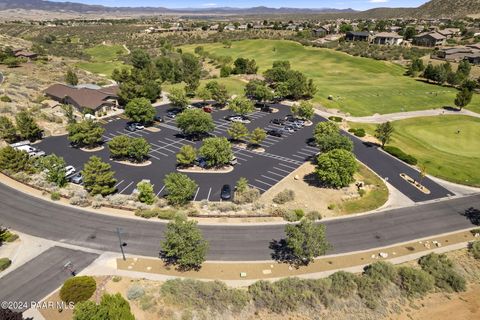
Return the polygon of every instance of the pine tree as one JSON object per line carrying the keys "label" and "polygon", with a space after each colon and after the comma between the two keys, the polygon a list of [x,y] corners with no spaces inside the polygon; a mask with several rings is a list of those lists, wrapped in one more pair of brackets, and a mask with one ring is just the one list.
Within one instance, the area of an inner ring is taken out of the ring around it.
{"label": "pine tree", "polygon": [[114,173],[111,169],[110,165],[104,162],[97,156],[92,156],[84,166],[83,173],[84,186],[87,191],[92,195],[100,194],[103,196],[110,194],[112,194],[115,190],[116,179],[114,177]]}

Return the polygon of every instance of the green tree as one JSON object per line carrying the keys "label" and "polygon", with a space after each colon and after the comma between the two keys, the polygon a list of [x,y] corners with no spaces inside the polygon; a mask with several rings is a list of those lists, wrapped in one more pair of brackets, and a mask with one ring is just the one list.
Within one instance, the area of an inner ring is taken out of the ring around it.
{"label": "green tree", "polygon": [[221,105],[225,105],[229,98],[229,94],[225,86],[226,85],[220,84],[216,81],[211,81],[206,84],[205,88],[210,91],[211,95],[211,98],[216,101],[217,104]]}
{"label": "green tree", "polygon": [[197,154],[196,149],[191,145],[183,145],[179,151],[176,156],[177,162],[180,166],[191,166],[194,162],[196,160]]}
{"label": "green tree", "polygon": [[314,114],[314,109],[313,105],[309,102],[305,101],[301,101],[300,105],[296,105],[296,104],[291,107],[292,114],[293,114],[298,117],[305,120],[310,120],[313,118]]}
{"label": "green tree", "polygon": [[72,123],[67,126],[68,135],[68,139],[74,144],[80,147],[87,147],[91,148],[101,143],[103,134],[105,130],[100,124],[95,122],[91,120],[86,120],[76,123]]}
{"label": "green tree", "polygon": [[181,55],[181,63],[182,79],[186,84],[185,90],[189,94],[193,94],[198,87],[200,83],[201,70],[201,66],[200,62],[197,57],[190,53],[186,53]]}
{"label": "green tree", "polygon": [[69,68],[65,76],[65,82],[70,85],[75,86],[78,84],[78,78],[75,72],[70,68]]}
{"label": "green tree", "polygon": [[87,191],[92,195],[100,194],[104,196],[111,194],[115,191],[116,180],[114,177],[114,173],[111,169],[111,167],[108,163],[102,162],[101,158],[96,156],[92,156],[85,164],[82,173],[84,182],[84,186]]}
{"label": "green tree", "polygon": [[233,154],[230,142],[224,137],[212,137],[204,140],[202,145],[199,150],[200,155],[205,158],[206,162],[209,167],[220,166],[228,164],[232,160]]}
{"label": "green tree", "polygon": [[249,187],[248,185],[248,181],[245,177],[241,177],[237,182],[236,185],[235,190],[240,193],[242,193],[246,191]]}
{"label": "green tree", "polygon": [[134,162],[138,162],[139,163],[145,161],[148,157],[151,148],[150,145],[146,139],[142,137],[137,137],[139,138],[132,138],[130,144],[128,151],[129,155],[129,159]]}
{"label": "green tree", "polygon": [[200,109],[187,109],[176,117],[176,122],[178,127],[184,135],[196,137],[200,137],[214,130],[215,126],[211,115],[207,113]]}
{"label": "green tree", "polygon": [[208,249],[208,242],[203,239],[203,236],[197,225],[197,222],[178,217],[176,219],[168,223],[166,232],[165,233],[165,240],[161,242],[162,254],[163,258],[169,263],[177,265],[180,270],[185,271],[193,269],[198,270],[205,259]]}
{"label": "green tree", "polygon": [[411,26],[406,28],[403,35],[404,37],[404,39],[409,40],[413,38],[416,34],[417,33],[415,27],[414,27]]}
{"label": "green tree", "polygon": [[168,98],[173,106],[178,107],[184,109],[190,104],[190,100],[189,100],[185,91],[186,90],[180,89],[182,88],[173,87],[170,91]]}
{"label": "green tree", "polygon": [[10,146],[7,146],[0,149],[0,169],[2,172],[13,173],[17,173],[23,171],[27,171],[27,172],[31,170],[31,164],[28,153],[16,149]]}
{"label": "green tree", "polygon": [[265,130],[261,128],[256,128],[250,133],[249,138],[249,143],[253,146],[257,146],[261,144],[265,139],[267,135]]}
{"label": "green tree", "polygon": [[131,142],[131,138],[125,135],[118,135],[120,136],[116,136],[109,141],[108,142],[108,147],[110,152],[111,158],[119,160],[122,160],[128,158],[129,154],[129,150]]}
{"label": "green tree", "polygon": [[47,180],[48,181],[60,187],[64,187],[67,183],[65,167],[67,166],[63,158],[55,155],[56,154],[52,154],[44,157],[39,158],[36,163],[40,170],[45,171]]}
{"label": "green tree", "polygon": [[147,67],[151,62],[151,59],[147,52],[141,49],[135,49],[131,51],[130,58],[131,63],[134,67],[135,68],[139,69],[143,69]]}
{"label": "green tree", "polygon": [[206,105],[206,101],[210,99],[211,99],[211,94],[209,90],[205,87],[202,87],[198,89],[196,94],[198,98],[202,99],[204,105],[205,103]]}
{"label": "green tree", "polygon": [[230,101],[229,106],[228,106],[230,110],[236,113],[236,114],[245,115],[254,111],[255,109],[253,103],[249,100],[245,98],[239,97],[237,97]]}
{"label": "green tree", "polygon": [[135,320],[135,318],[131,311],[129,303],[122,297],[120,293],[116,293],[115,295],[105,294],[102,296],[100,304],[98,305],[93,301],[89,300],[76,304],[73,313],[73,320]]}
{"label": "green tree", "polygon": [[136,98],[127,103],[125,110],[125,115],[135,122],[144,123],[148,123],[152,122],[157,112],[148,99],[144,98]]}
{"label": "green tree", "polygon": [[155,202],[155,195],[153,187],[153,185],[148,181],[142,180],[144,181],[140,181],[137,185],[138,197],[137,196],[138,201],[151,205]]}
{"label": "green tree", "polygon": [[349,151],[353,151],[353,143],[348,137],[344,136],[337,132],[337,133],[331,135],[317,136],[315,141],[317,146],[321,152],[328,152],[332,150],[339,149]]}
{"label": "green tree", "polygon": [[321,122],[316,125],[314,132],[314,136],[315,140],[322,138],[326,136],[338,134],[339,132],[339,128],[337,124],[333,122],[329,121],[324,121],[326,122]]}
{"label": "green tree", "polygon": [[169,203],[173,205],[183,205],[189,202],[193,197],[198,187],[194,180],[190,179],[187,175],[180,173],[170,173],[165,176],[164,181],[165,188],[167,193],[166,197]]}
{"label": "green tree", "polygon": [[233,73],[236,74],[256,74],[258,67],[255,60],[253,59],[247,59],[239,57],[234,62],[234,66]]}
{"label": "green tree", "polygon": [[268,88],[265,82],[260,80],[255,79],[253,80],[252,80],[246,85],[245,90],[245,95],[249,98],[254,99],[260,103],[263,103],[267,101],[271,101],[274,97],[273,93],[270,88]]}
{"label": "green tree", "polygon": [[394,131],[394,128],[391,122],[387,121],[387,122],[379,124],[377,126],[375,130],[375,137],[380,140],[382,148],[389,142]]}
{"label": "green tree", "polygon": [[60,298],[65,302],[69,303],[71,302],[76,303],[88,300],[92,296],[96,289],[96,282],[94,278],[90,276],[76,276],[66,280],[62,286],[59,293]]}
{"label": "green tree", "polygon": [[473,91],[472,91],[467,88],[462,88],[457,94],[455,99],[454,102],[458,109],[461,110],[465,107],[471,102],[473,95]]}
{"label": "green tree", "polygon": [[462,60],[459,64],[456,73],[461,80],[464,80],[469,78],[471,70],[471,66],[468,60]]}
{"label": "green tree", "polygon": [[296,264],[308,265],[316,257],[325,254],[331,247],[326,238],[325,227],[323,224],[316,224],[308,219],[303,219],[297,224],[288,224],[285,228],[286,239],[285,239],[287,247],[292,253],[293,262]]}
{"label": "green tree", "polygon": [[35,141],[41,138],[43,132],[37,124],[34,119],[29,113],[25,111],[21,111],[16,115],[16,119],[17,129],[19,133],[20,138],[26,140]]}
{"label": "green tree", "polygon": [[358,165],[354,156],[351,152],[339,149],[320,154],[317,159],[317,166],[315,172],[321,182],[328,186],[335,188],[341,188],[347,186],[354,181],[354,175],[358,168]]}
{"label": "green tree", "polygon": [[76,123],[76,118],[74,113],[74,109],[72,105],[68,104],[62,104],[61,106],[65,116],[67,119],[67,124]]}
{"label": "green tree", "polygon": [[237,141],[241,141],[247,137],[249,133],[247,128],[243,123],[235,122],[234,122],[228,130],[227,128],[227,133],[231,138],[232,140]]}
{"label": "green tree", "polygon": [[16,129],[13,123],[8,117],[4,116],[0,116],[0,139],[4,140],[8,143],[12,143],[16,141],[17,140],[17,136]]}

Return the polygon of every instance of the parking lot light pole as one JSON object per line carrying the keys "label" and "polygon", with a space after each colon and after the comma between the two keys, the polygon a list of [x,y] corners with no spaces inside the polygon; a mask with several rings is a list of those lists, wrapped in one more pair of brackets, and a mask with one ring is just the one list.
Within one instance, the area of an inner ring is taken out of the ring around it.
{"label": "parking lot light pole", "polygon": [[121,228],[117,227],[117,235],[119,240],[119,244],[123,259],[125,261],[126,259],[123,247],[126,246],[126,243],[122,242],[121,235]]}

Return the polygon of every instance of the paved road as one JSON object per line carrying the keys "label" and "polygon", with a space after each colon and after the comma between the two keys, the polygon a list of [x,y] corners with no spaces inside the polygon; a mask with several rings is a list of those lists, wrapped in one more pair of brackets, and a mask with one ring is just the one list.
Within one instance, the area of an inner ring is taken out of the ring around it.
{"label": "paved road", "polygon": [[16,306],[9,308],[15,310],[22,311],[29,308],[31,301],[38,302],[55,289],[71,276],[69,272],[64,269],[65,264],[70,261],[77,273],[94,261],[99,255],[91,253],[59,247],[52,247],[35,258],[15,270],[0,278],[0,301],[7,301],[26,302],[27,305],[23,304],[17,308]]}
{"label": "paved road", "polygon": [[[129,244],[126,248],[127,253],[158,257],[159,243],[163,236],[165,224],[151,220],[129,219],[92,213],[51,203],[22,193],[0,183],[0,220],[2,224],[31,235],[86,247],[108,251],[118,251],[118,240],[114,228],[121,227],[124,233],[124,240]],[[461,215],[470,207],[480,210],[480,195],[443,201],[352,218],[334,220],[325,222],[328,238],[334,248],[330,253],[343,253],[358,250],[364,250],[456,230],[472,227],[471,222]],[[281,239],[284,235],[282,225],[253,225],[234,226],[206,225],[201,227],[205,237],[210,243],[209,260],[228,260],[232,261],[251,260],[267,260],[271,258],[270,241]]]}

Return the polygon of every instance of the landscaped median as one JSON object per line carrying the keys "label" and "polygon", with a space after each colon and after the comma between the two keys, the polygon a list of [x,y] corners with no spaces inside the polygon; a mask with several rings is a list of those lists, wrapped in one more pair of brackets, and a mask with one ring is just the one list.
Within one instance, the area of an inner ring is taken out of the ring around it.
{"label": "landscaped median", "polygon": [[467,243],[479,239],[476,233],[467,230],[460,232],[452,233],[443,235],[376,249],[352,253],[325,256],[317,258],[310,264],[297,268],[289,264],[272,261],[260,262],[204,262],[200,270],[180,271],[168,265],[159,259],[140,257],[129,257],[125,261],[120,258],[117,259],[117,269],[122,270],[182,277],[200,279],[235,280],[246,280],[273,279],[291,276],[300,276],[310,278],[326,276],[340,269],[355,272],[360,272],[364,266],[379,261],[389,261],[393,263],[400,263],[416,259],[432,251],[445,252],[467,247]]}

